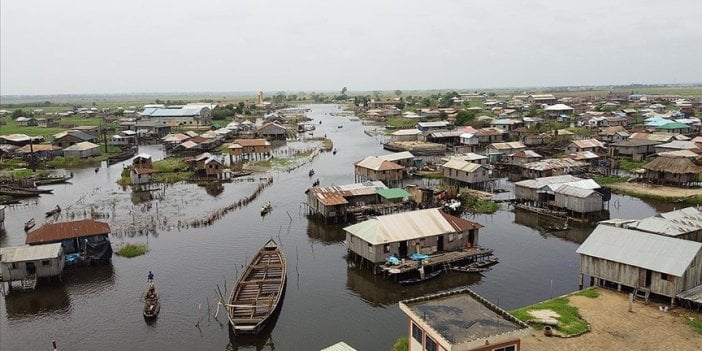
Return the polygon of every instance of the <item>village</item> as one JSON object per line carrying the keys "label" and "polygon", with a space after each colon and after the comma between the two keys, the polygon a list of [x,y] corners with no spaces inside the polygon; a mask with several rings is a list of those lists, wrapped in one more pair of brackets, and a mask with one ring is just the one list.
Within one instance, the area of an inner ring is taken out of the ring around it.
{"label": "village", "polygon": [[[24,224],[27,245],[1,248],[3,293],[41,290],[42,281],[60,285],[66,270],[75,266],[109,264],[113,253],[110,223],[97,211],[67,217],[70,204],[60,203],[46,212],[45,224],[21,216],[21,209],[6,217],[6,211],[33,199],[51,196],[51,185],[70,183],[82,167],[99,176],[105,166],[121,169],[118,183],[133,194],[148,194],[135,204],[158,202],[152,194],[166,191],[164,185],[184,182],[205,183],[208,195],[222,194],[227,183],[248,182],[259,184],[252,193],[199,219],[179,218],[177,228],[211,226],[231,212],[246,207],[274,181],[273,171],[300,172],[307,186],[299,205],[309,220],[342,227],[350,265],[402,286],[427,283],[451,272],[470,275],[487,274],[499,261],[498,252],[482,244],[480,231],[490,224],[473,221],[466,215],[508,210],[525,212],[544,219],[538,230],[553,233],[568,231],[571,227],[595,228],[579,247],[580,275],[569,278],[582,289],[590,286],[615,291],[645,306],[654,301],[671,308],[698,311],[702,302],[702,213],[695,207],[702,202],[702,144],[699,97],[612,93],[589,97],[546,94],[504,95],[448,92],[417,101],[413,96],[377,99],[365,96],[348,97],[322,118],[307,117],[314,105],[274,104],[259,91],[255,99],[234,105],[250,113],[242,114],[216,103],[193,102],[180,105],[149,104],[116,114],[94,108],[55,113],[3,111],[2,124],[28,133],[1,134],[3,171],[1,220]],[[538,328],[548,335],[572,335],[554,316],[545,318],[537,313],[518,318],[466,287],[421,296],[398,303],[408,319],[408,350],[464,349],[468,350],[529,349]],[[337,157],[335,136],[345,132],[344,123],[362,123],[381,131],[379,145],[369,154],[359,154],[353,163],[346,165],[347,184],[328,184],[314,159],[324,152]],[[676,203],[680,208],[645,218],[611,218],[609,212],[613,193]],[[478,314],[489,313],[497,329],[478,323],[470,333],[457,328],[456,321],[433,311],[442,305],[462,309],[460,323],[467,323]],[[61,119],[73,114],[98,125],[72,125],[53,135],[43,135],[42,128],[61,127]],[[141,149],[157,146],[165,155],[156,159]],[[273,208],[269,200],[259,210],[263,220]],[[232,114],[222,119],[212,120],[223,108]],[[56,164],[77,166],[54,170]],[[147,230],[165,230],[158,223]],[[7,117],[26,113],[32,117]]]}

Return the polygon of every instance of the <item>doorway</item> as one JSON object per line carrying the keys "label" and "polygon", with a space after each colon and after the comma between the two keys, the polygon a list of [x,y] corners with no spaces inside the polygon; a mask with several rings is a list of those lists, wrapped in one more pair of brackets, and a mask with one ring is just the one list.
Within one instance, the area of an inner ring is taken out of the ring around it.
{"label": "doorway", "polygon": [[441,252],[444,251],[444,236],[442,235],[440,235],[436,238],[438,239],[437,246],[437,251]]}
{"label": "doorway", "polygon": [[405,241],[401,241],[399,244],[399,258],[403,258],[407,256],[407,242]]}
{"label": "doorway", "polygon": [[26,265],[26,271],[28,275],[32,275],[36,274],[36,267],[34,262],[27,262]]}

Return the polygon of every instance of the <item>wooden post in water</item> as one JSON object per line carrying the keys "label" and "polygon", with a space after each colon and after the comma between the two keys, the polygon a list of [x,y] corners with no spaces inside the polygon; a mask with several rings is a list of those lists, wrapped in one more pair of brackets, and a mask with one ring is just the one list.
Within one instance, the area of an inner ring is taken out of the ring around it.
{"label": "wooden post in water", "polygon": [[633,305],[634,295],[633,293],[629,293],[629,305],[628,310],[629,312],[633,312]]}

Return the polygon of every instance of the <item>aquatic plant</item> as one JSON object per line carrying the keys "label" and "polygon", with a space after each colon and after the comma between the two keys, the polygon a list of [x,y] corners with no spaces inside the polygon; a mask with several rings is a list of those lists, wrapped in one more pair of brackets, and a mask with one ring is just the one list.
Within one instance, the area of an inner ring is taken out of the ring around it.
{"label": "aquatic plant", "polygon": [[117,251],[117,255],[125,257],[130,258],[143,255],[149,250],[145,244],[127,244],[121,248]]}

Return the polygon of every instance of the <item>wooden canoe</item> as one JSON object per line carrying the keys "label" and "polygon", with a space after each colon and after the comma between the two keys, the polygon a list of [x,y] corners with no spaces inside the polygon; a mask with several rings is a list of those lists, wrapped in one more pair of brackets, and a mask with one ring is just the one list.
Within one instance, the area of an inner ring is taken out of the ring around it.
{"label": "wooden canoe", "polygon": [[225,306],[231,326],[235,334],[256,334],[262,330],[269,319],[280,307],[286,285],[286,278],[287,268],[284,254],[275,241],[271,239],[262,247],[246,267],[231,293]]}

